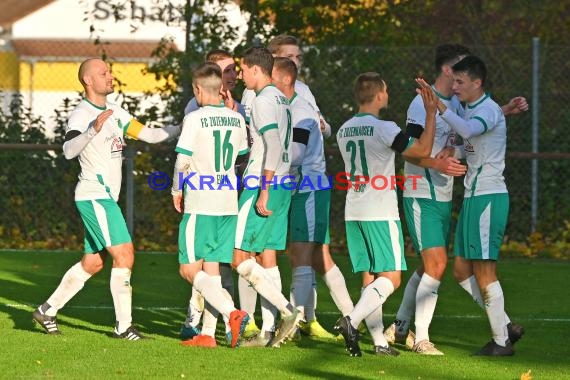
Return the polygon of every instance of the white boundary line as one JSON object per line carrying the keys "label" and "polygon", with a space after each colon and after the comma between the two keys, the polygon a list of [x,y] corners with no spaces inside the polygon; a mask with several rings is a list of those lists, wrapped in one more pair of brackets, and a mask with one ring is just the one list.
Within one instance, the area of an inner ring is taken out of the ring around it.
{"label": "white boundary line", "polygon": [[[134,306],[133,310],[154,311],[187,310],[187,307],[152,306],[145,307],[139,306]],[[527,316],[525,317],[517,316],[517,320],[544,322],[570,322],[570,318],[540,318]],[[450,319],[485,319],[488,317],[484,314],[478,315],[446,315],[436,314],[433,318]],[[112,310],[114,306],[108,305],[103,305],[99,306],[93,305],[72,305],[65,308],[72,309],[105,310]],[[35,306],[23,304],[0,304],[5,307],[19,309],[34,310]],[[318,314],[325,315],[338,315],[338,312],[324,311],[326,312],[318,312]],[[395,314],[384,314],[384,316],[391,317],[395,317]]]}

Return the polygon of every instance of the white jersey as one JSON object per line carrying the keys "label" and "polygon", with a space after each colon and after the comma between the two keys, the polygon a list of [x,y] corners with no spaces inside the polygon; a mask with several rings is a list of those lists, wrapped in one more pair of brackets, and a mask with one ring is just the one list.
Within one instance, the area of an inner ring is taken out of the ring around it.
{"label": "white jersey", "polygon": [[[297,151],[293,148],[291,162],[300,163],[300,165],[291,165],[290,174],[296,176],[295,180],[298,184],[302,184],[299,188],[298,192],[307,192],[327,188],[330,186],[328,179],[325,174],[326,168],[323,140],[317,113],[309,103],[295,93],[290,103],[292,113],[293,129],[301,129],[309,132],[309,137],[303,157],[296,157]],[[308,182],[303,184],[303,180]]]}
{"label": "white jersey", "polygon": [[[421,167],[406,161],[404,165],[404,171],[406,178],[405,189],[403,193],[403,197],[425,198],[444,202],[452,200],[453,182],[453,177],[442,173],[435,169]],[[436,120],[434,141],[432,151],[430,156],[433,157],[447,146],[454,145],[455,139],[455,133],[449,124],[443,120],[444,119],[436,112]],[[425,123],[426,113],[421,95],[417,95],[413,100],[410,105],[407,112],[407,124],[415,124],[425,128]],[[440,99],[446,106],[454,112],[460,115],[462,114],[462,107],[457,97],[447,97],[437,94]],[[415,178],[416,187],[413,186],[412,179],[408,176],[420,176]]]}
{"label": "white jersey", "polygon": [[251,110],[253,102],[256,96],[256,94],[254,90],[249,89],[245,88],[243,93],[242,95],[241,104],[243,105],[245,114],[245,118],[246,122],[249,126],[250,123],[251,117]]}
{"label": "white jersey", "polygon": [[259,91],[252,103],[250,129],[251,137],[253,141],[250,152],[249,161],[244,176],[255,176],[260,178],[265,167],[265,144],[262,137],[263,133],[271,129],[277,128],[279,132],[279,136],[281,151],[280,160],[275,172],[278,182],[289,175],[290,163],[290,152],[292,137],[292,117],[289,103],[285,95],[274,86],[270,84]]}
{"label": "white jersey", "polygon": [[464,119],[468,120],[475,119],[481,122],[485,130],[483,134],[465,139],[464,144],[468,169],[464,180],[465,192],[465,197],[499,193],[507,193],[507,188],[504,179],[503,173],[505,166],[506,138],[506,123],[504,115],[499,105],[491,99],[488,94],[484,94],[479,100],[466,106]]}
{"label": "white jersey", "polygon": [[299,80],[296,80],[294,89],[297,94],[302,98],[306,100],[315,110],[315,111],[320,113],[320,111],[317,105],[316,100],[310,89],[308,85],[307,85],[303,82]]}
{"label": "white jersey", "polygon": [[182,174],[183,178],[188,178],[189,184],[184,184],[184,212],[203,215],[236,215],[238,210],[237,199],[237,180],[234,169],[235,160],[239,154],[244,154],[248,151],[247,136],[244,118],[238,113],[222,106],[205,106],[188,114],[184,119],[182,132],[177,144],[176,151],[180,154],[184,154],[190,157],[190,165],[187,172]]}
{"label": "white jersey", "polygon": [[395,167],[394,163],[395,153],[391,147],[395,138],[402,130],[393,122],[380,120],[374,115],[361,113],[355,116],[343,124],[337,133],[337,140],[340,151],[345,164],[345,171],[352,179],[356,176],[366,176],[373,182],[360,186],[356,189],[354,183],[347,192],[345,208],[345,220],[371,221],[386,220],[399,220],[396,188],[392,186],[392,180],[395,175]]}
{"label": "white jersey", "polygon": [[84,98],[71,113],[68,122],[66,133],[73,131],[84,133],[90,126],[101,112],[107,109],[112,109],[113,113],[103,125],[101,130],[91,140],[79,154],[79,161],[81,168],[79,179],[75,192],[75,200],[113,199],[117,201],[120,193],[122,174],[122,152],[124,144],[124,134],[133,118],[127,111],[115,104],[107,102],[105,107],[98,107]]}

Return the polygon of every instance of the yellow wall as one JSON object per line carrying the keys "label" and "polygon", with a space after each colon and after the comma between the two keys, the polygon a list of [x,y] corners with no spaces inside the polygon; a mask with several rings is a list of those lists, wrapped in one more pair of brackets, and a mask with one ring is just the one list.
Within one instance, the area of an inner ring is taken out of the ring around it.
{"label": "yellow wall", "polygon": [[14,52],[8,52],[0,51],[0,91],[14,91],[18,89],[19,74],[18,65],[18,58]]}
{"label": "yellow wall", "polygon": [[[29,91],[33,81],[33,91],[47,92],[51,91],[58,92],[63,92],[72,91],[77,92],[83,90],[77,79],[77,74],[80,62],[43,62],[39,61],[33,64],[26,61],[20,61],[19,67],[20,71],[20,82],[19,89],[22,91]],[[113,75],[126,85],[123,89],[126,94],[130,93],[148,91],[155,92],[154,89],[161,84],[154,79],[154,75],[143,75],[142,70],[146,67],[146,63],[113,63]],[[0,81],[2,77],[4,69],[0,69]]]}

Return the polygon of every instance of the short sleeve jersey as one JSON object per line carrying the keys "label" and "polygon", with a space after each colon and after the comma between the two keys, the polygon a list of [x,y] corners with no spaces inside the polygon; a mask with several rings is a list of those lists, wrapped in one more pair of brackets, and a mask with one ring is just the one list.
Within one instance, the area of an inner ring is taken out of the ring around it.
{"label": "short sleeve jersey", "polygon": [[[404,172],[407,179],[405,184],[404,197],[425,198],[438,201],[452,201],[453,177],[446,175],[435,169],[429,168],[423,168],[406,161],[404,165]],[[447,123],[436,113],[436,127],[432,151],[430,156],[433,157],[447,146],[454,145],[455,138],[455,134],[450,125]],[[407,124],[415,124],[425,128],[426,111],[421,96],[417,95],[413,100],[410,105],[407,112]],[[441,101],[450,109],[457,114],[461,114],[462,107],[457,97],[447,97],[437,94]],[[416,183],[415,190],[410,176],[416,176]]]}
{"label": "short sleeve jersey", "polygon": [[248,149],[245,122],[242,115],[221,105],[219,106],[205,106],[189,114],[184,118],[182,131],[175,151],[190,157],[190,166],[187,173],[181,174],[190,184],[184,183],[184,212],[203,215],[236,215],[238,210],[237,201],[237,181],[234,169],[235,160],[239,154],[245,154]]}
{"label": "short sleeve jersey", "polygon": [[124,144],[124,134],[133,118],[128,112],[117,105],[112,103],[106,103],[105,107],[98,107],[84,98],[71,113],[68,122],[66,132],[75,131],[83,133],[91,126],[99,114],[107,109],[112,109],[113,113],[104,123],[100,132],[95,135],[79,155],[81,170],[78,183],[75,192],[75,200],[113,199],[117,201],[120,193],[122,174],[122,152]]}
{"label": "short sleeve jersey", "polygon": [[345,221],[364,221],[399,220],[397,197],[395,189],[391,182],[395,175],[395,152],[391,147],[395,138],[402,130],[393,122],[380,120],[372,114],[358,114],[343,124],[337,133],[337,141],[345,166],[345,172],[353,179],[356,175],[369,177],[370,183],[356,187],[354,183],[347,192],[345,208]]}
{"label": "short sleeve jersey", "polygon": [[304,185],[299,187],[299,192],[308,192],[320,188],[326,188],[330,185],[328,179],[325,175],[326,167],[324,152],[323,139],[317,113],[309,103],[303,98],[296,94],[290,101],[292,114],[293,128],[305,130],[309,132],[309,137],[302,163],[300,166],[291,166],[290,173],[296,176],[295,182],[301,184],[304,178],[309,182],[306,186]]}
{"label": "short sleeve jersey", "polygon": [[275,172],[278,180],[289,175],[290,163],[290,149],[292,138],[292,116],[288,100],[282,92],[272,85],[268,85],[259,91],[252,103],[250,129],[250,131],[253,142],[251,147],[249,161],[244,176],[255,176],[259,178],[262,174],[265,167],[265,144],[263,140],[263,134],[271,129],[278,129],[281,151],[280,160]]}
{"label": "short sleeve jersey", "polygon": [[483,134],[464,139],[464,144],[468,169],[464,180],[465,192],[465,197],[499,193],[506,193],[507,189],[503,174],[505,166],[506,140],[506,123],[504,115],[499,105],[491,99],[489,95],[485,94],[475,102],[467,105],[464,116],[466,120],[477,119],[483,126],[484,130]]}

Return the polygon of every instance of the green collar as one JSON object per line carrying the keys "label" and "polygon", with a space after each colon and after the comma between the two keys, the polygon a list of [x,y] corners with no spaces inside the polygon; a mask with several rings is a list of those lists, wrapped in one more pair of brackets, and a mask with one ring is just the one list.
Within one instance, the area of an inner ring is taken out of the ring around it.
{"label": "green collar", "polygon": [[83,99],[87,102],[87,103],[100,110],[106,110],[107,108],[105,105],[104,107],[98,106],[86,98]]}
{"label": "green collar", "polygon": [[490,97],[490,94],[486,93],[484,93],[483,96],[476,101],[472,103],[468,103],[467,106],[469,109],[473,109],[474,108],[483,102],[488,98]]}
{"label": "green collar", "polygon": [[445,96],[438,91],[436,89],[434,85],[431,86],[435,93],[438,97],[444,100],[450,101],[451,99],[451,97],[449,97]]}

